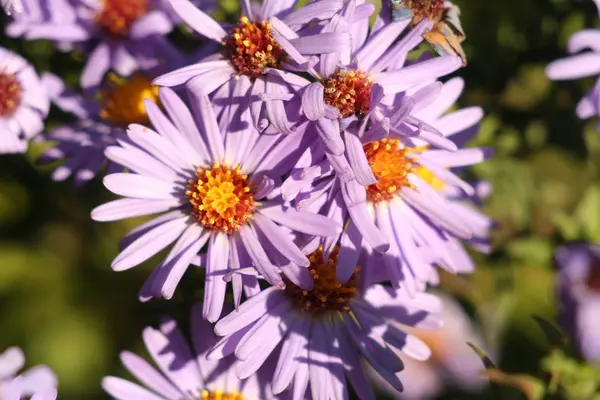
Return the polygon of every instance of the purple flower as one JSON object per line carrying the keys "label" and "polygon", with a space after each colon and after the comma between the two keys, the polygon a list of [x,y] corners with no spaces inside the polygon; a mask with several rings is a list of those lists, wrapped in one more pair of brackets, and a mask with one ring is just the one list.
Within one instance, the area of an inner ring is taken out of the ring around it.
{"label": "purple flower", "polygon": [[[245,99],[239,110],[244,119],[246,113],[250,114],[255,126],[265,129],[268,124],[262,116],[264,112],[262,98],[267,91],[278,99],[292,97],[293,89],[281,84],[276,71],[289,70],[306,70],[313,63],[314,55],[334,53],[350,46],[350,35],[346,32],[326,32],[311,34],[302,34],[302,29],[309,23],[329,19],[344,3],[339,0],[318,0],[293,11],[296,1],[282,0],[264,0],[258,9],[253,8],[248,0],[241,1],[242,15],[239,24],[231,29],[215,21],[209,16],[196,8],[187,0],[171,0],[171,4],[182,19],[203,36],[221,45],[222,51],[197,63],[159,77],[154,83],[163,86],[174,86],[188,83],[192,90],[201,90],[208,94],[213,93],[213,100],[218,116],[223,106],[238,98]],[[266,112],[270,114],[276,113],[278,118],[272,117],[269,122],[273,125],[275,131],[287,133],[291,132],[291,127],[284,114],[280,103],[267,103]]]}
{"label": "purple flower", "polygon": [[[284,287],[280,272],[294,280],[299,265],[306,267],[310,262],[293,241],[292,233],[322,236],[330,236],[341,232],[341,226],[320,215],[286,208],[279,197],[280,177],[288,172],[295,159],[289,159],[297,149],[307,145],[299,140],[302,135],[261,134],[251,124],[234,131],[235,124],[229,120],[224,128],[220,128],[208,96],[198,92],[188,92],[194,116],[170,88],[160,88],[161,101],[170,118],[166,117],[156,104],[146,100],[145,104],[149,119],[158,132],[137,124],[130,126],[127,139],[106,150],[107,158],[129,169],[132,173],[115,173],[104,178],[105,186],[114,193],[127,197],[100,206],[92,212],[92,218],[98,221],[108,221],[158,213],[162,214],[135,229],[125,240],[125,247],[112,264],[114,270],[124,270],[140,264],[171,244],[176,242],[168,255],[154,271],[140,293],[142,300],[157,296],[171,297],[188,266],[202,248],[208,244],[204,316],[214,322],[221,313],[226,287],[222,277],[233,269],[253,267],[270,283],[280,288]],[[244,282],[233,281],[234,294],[238,297]],[[256,277],[248,277],[250,286],[257,286]],[[226,107],[225,112],[234,112]]]}
{"label": "purple flower", "polygon": [[121,378],[110,376],[103,379],[102,386],[106,392],[114,398],[120,400],[174,400],[219,399],[228,400],[261,399],[268,400],[277,398],[271,394],[269,382],[262,375],[256,374],[243,381],[234,376],[232,365],[235,360],[231,358],[218,361],[208,360],[205,355],[217,340],[209,323],[200,318],[201,305],[197,304],[193,309],[190,320],[192,350],[175,320],[165,319],[157,329],[150,327],[145,328],[143,332],[144,343],[158,370],[140,356],[127,351],[121,352],[121,360],[126,369],[145,387]]}
{"label": "purple flower", "polygon": [[26,151],[28,140],[39,134],[44,128],[44,120],[48,113],[50,104],[47,94],[41,86],[39,77],[33,67],[24,59],[18,55],[0,46],[0,134],[2,138],[0,142],[0,154],[9,153],[22,153]]}
{"label": "purple flower", "polygon": [[[596,76],[600,76],[600,30],[594,29],[584,29],[574,34],[569,40],[567,47],[567,52],[573,55],[566,58],[554,61],[547,66],[546,73],[549,78],[555,80],[569,80]],[[577,104],[576,112],[579,118],[584,119],[600,116],[600,77],[594,86],[582,100]],[[599,11],[600,13],[600,0],[595,0]],[[597,128],[600,132],[600,120],[597,121]]]}
{"label": "purple flower", "polygon": [[373,370],[369,371],[376,385],[395,398],[409,400],[418,400],[433,399],[440,395],[445,386],[459,387],[464,390],[473,391],[479,391],[485,387],[486,381],[482,375],[483,367],[481,360],[475,352],[466,344],[471,342],[481,349],[485,349],[488,356],[493,357],[483,344],[482,335],[472,323],[468,316],[457,302],[446,296],[439,296],[443,300],[444,308],[443,318],[444,326],[441,330],[427,330],[412,328],[403,328],[425,342],[430,348],[432,353],[430,359],[424,362],[408,358],[404,360],[405,369],[397,375],[404,383],[404,392],[399,394]]}
{"label": "purple flower", "polygon": [[561,303],[561,312],[560,319],[562,324],[571,336],[575,344],[587,360],[594,363],[600,363],[600,338],[597,334],[600,330],[600,321],[598,317],[600,310],[600,246],[592,244],[574,244],[561,247],[557,250],[555,257],[559,271],[557,280],[559,299]]}
{"label": "purple flower", "polygon": [[[338,173],[335,163],[339,158],[325,157],[327,150],[318,140],[311,143],[282,187],[282,196],[288,201],[295,201],[296,209],[320,210],[330,218],[342,224],[349,218],[350,222],[341,236],[342,250],[336,278],[344,283],[351,276],[353,266],[363,253],[369,254],[364,271],[366,275],[384,275],[390,278],[393,285],[403,284],[408,291],[412,293],[423,288],[426,283],[437,284],[438,276],[434,264],[454,273],[472,272],[474,265],[459,240],[479,242],[486,239],[491,223],[490,219],[468,204],[468,197],[477,197],[477,191],[473,186],[456,175],[453,170],[481,162],[492,153],[489,149],[470,148],[450,151],[428,147],[426,142],[419,139],[403,139],[396,137],[378,138],[376,128],[360,138],[345,131],[343,137],[347,142],[346,156],[355,167],[355,179]],[[443,85],[439,82],[425,83],[406,91],[400,101],[404,104],[409,104],[415,117],[443,133],[445,140],[452,140],[456,147],[471,138],[477,129],[484,112],[476,106],[443,114],[454,103],[462,91],[464,84],[460,78],[454,78]],[[324,238],[323,244],[326,256],[332,250],[339,237]]]}
{"label": "purple flower", "polygon": [[32,368],[17,376],[19,370],[23,368],[25,364],[25,358],[23,353],[18,347],[11,347],[0,355],[0,397],[4,400],[18,400],[22,399],[41,400],[55,400],[57,397],[57,380],[55,374],[46,366],[41,365]]}
{"label": "purple flower", "polygon": [[0,4],[3,9],[7,15],[11,15],[14,13],[19,13],[23,12],[23,6],[21,2],[21,0],[1,0]]}
{"label": "purple flower", "polygon": [[50,4],[39,3],[35,0],[28,0],[31,14],[20,20],[21,24],[11,29],[12,34],[22,33],[27,39],[50,39],[67,46],[76,46],[90,53],[81,77],[81,85],[85,88],[93,88],[100,84],[106,72],[112,69],[121,76],[127,76],[137,69],[148,69],[152,65],[156,66],[172,53],[172,45],[163,37],[173,29],[174,23],[171,6],[164,0],[129,0],[125,2],[121,0],[51,0]]}
{"label": "purple flower", "polygon": [[235,374],[243,380],[262,368],[271,353],[278,358],[272,381],[274,394],[278,394],[289,387],[293,399],[304,399],[309,384],[313,399],[343,399],[348,397],[347,384],[351,384],[360,399],[376,399],[362,365],[363,358],[388,382],[398,391],[402,391],[402,384],[396,373],[403,369],[403,363],[392,348],[400,349],[407,357],[424,360],[430,356],[430,350],[424,342],[391,324],[392,321],[406,326],[434,329],[441,327],[441,302],[434,296],[424,293],[409,296],[402,290],[396,290],[376,284],[367,286],[361,279],[359,268],[355,268],[351,278],[344,285],[337,282],[335,272],[338,256],[336,249],[325,262],[321,250],[317,249],[310,257],[311,263],[309,270],[303,270],[302,280],[312,283],[312,289],[304,289],[289,281],[284,291],[272,286],[245,301],[240,307],[215,324],[215,334],[224,337],[208,355],[208,359],[219,359],[233,353],[236,357]]}

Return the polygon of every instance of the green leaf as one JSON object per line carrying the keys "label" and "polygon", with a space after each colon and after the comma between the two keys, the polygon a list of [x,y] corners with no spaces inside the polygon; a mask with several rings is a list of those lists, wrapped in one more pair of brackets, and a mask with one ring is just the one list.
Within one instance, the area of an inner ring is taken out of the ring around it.
{"label": "green leaf", "polygon": [[566,345],[566,338],[563,332],[560,331],[556,326],[549,322],[545,319],[539,316],[531,316],[537,323],[544,334],[549,343],[551,347],[556,348],[565,349]]}

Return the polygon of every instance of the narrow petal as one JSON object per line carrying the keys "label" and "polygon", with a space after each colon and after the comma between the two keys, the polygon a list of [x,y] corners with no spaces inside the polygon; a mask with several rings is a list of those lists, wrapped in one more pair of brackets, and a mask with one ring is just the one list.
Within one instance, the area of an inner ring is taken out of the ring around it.
{"label": "narrow petal", "polygon": [[232,312],[216,323],[214,330],[218,336],[223,336],[230,335],[249,325],[267,313],[277,302],[275,300],[277,296],[273,297],[273,294],[279,293],[279,289],[274,286],[264,290],[255,296],[248,299],[240,305],[239,310]]}
{"label": "narrow petal", "polygon": [[566,80],[577,79],[590,76],[594,76],[600,74],[600,53],[584,53],[582,54],[574,55],[563,59],[557,60],[549,64],[546,69],[546,74],[550,79],[557,80]]}
{"label": "narrow petal", "polygon": [[213,40],[220,43],[224,40],[228,33],[212,18],[197,8],[189,0],[170,0],[170,2],[177,14],[191,27],[197,32],[209,39]]}
{"label": "narrow petal", "polygon": [[228,235],[224,233],[220,232],[211,235],[208,251],[208,259],[206,271],[204,299],[203,317],[213,323],[217,321],[221,314],[225,298],[226,284],[223,280],[223,276],[228,269],[229,255],[230,253]]}
{"label": "narrow petal", "polygon": [[101,384],[103,389],[114,398],[118,400],[129,400],[133,399],[140,400],[164,400],[163,398],[138,385],[124,379],[117,377],[108,376],[103,379]]}
{"label": "narrow petal", "polygon": [[180,202],[178,199],[161,200],[134,199],[120,199],[109,202],[95,208],[91,213],[91,218],[96,221],[112,221],[153,214],[163,212],[180,207]]}
{"label": "narrow petal", "polygon": [[280,207],[274,206],[261,208],[259,212],[265,216],[282,225],[299,232],[317,236],[332,236],[341,233],[341,226],[337,225],[321,215],[314,214],[307,211],[298,211],[291,209],[284,210]]}

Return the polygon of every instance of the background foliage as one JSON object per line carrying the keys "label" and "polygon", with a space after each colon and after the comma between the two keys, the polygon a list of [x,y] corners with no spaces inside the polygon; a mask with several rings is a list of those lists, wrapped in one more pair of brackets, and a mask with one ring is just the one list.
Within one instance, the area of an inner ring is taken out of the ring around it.
{"label": "background foliage", "polygon": [[[469,172],[475,177],[491,181],[495,190],[483,207],[498,221],[492,255],[476,257],[478,269],[473,277],[444,277],[442,289],[458,298],[482,329],[490,345],[497,348],[496,365],[506,373],[539,374],[540,368],[554,361],[564,367],[565,361],[545,359],[550,345],[531,316],[535,314],[554,322],[556,314],[552,252],[557,245],[574,240],[600,241],[600,140],[592,122],[578,121],[573,107],[592,82],[551,83],[543,73],[548,61],[564,56],[566,39],[581,27],[598,25],[593,2],[562,0],[506,0],[500,1],[456,0],[463,13],[463,24],[468,37],[464,46],[470,65],[457,73],[466,79],[466,90],[460,101],[462,106],[481,105],[487,114],[474,144],[496,147],[497,156]],[[191,275],[172,302],[154,300],[148,304],[137,303],[137,292],[154,263],[119,273],[110,270],[110,263],[118,251],[118,239],[140,221],[93,223],[88,216],[91,209],[111,198],[98,179],[84,188],[73,188],[70,182],[52,183],[48,168],[37,167],[34,161],[44,145],[36,145],[25,156],[0,157],[0,350],[12,345],[22,346],[31,364],[46,363],[60,375],[60,399],[105,398],[98,384],[103,375],[124,373],[117,360],[120,350],[129,349],[145,355],[140,336],[143,326],[155,323],[165,313],[185,319],[197,288]],[[45,41],[24,42],[1,37],[0,44],[20,52],[41,71],[53,70],[75,84],[83,63],[81,55],[61,54]],[[442,399],[520,399],[526,397],[520,390],[494,385],[485,393],[473,396],[449,391]],[[237,13],[235,0],[220,1],[218,12],[222,18],[230,18]],[[48,121],[51,126],[67,119],[54,108]],[[187,35],[182,31],[172,34],[178,40]]]}

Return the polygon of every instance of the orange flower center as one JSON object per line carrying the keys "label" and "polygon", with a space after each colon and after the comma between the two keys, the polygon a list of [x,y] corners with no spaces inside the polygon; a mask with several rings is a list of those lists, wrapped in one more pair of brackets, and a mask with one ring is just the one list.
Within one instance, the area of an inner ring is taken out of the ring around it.
{"label": "orange flower center", "polygon": [[329,105],[338,108],[342,117],[347,117],[353,115],[361,115],[366,114],[369,110],[371,95],[371,90],[373,84],[366,74],[360,71],[340,70],[323,82],[325,88],[324,93],[324,102]]}
{"label": "orange flower center", "polygon": [[13,74],[1,73],[0,71],[0,117],[8,117],[13,114],[21,102],[22,86],[15,78]]}
{"label": "orange flower center", "polygon": [[253,78],[260,76],[265,68],[273,68],[278,67],[282,59],[286,55],[284,51],[271,35],[271,25],[265,21],[254,22],[250,22],[247,17],[241,17],[240,22],[233,30],[231,36],[225,40],[224,45],[228,54],[237,70],[242,74],[247,75]]}
{"label": "orange flower center", "polygon": [[129,33],[131,27],[134,22],[148,13],[149,9],[148,0],[102,0],[103,9],[96,17],[98,24],[112,36],[120,37],[125,36]]}
{"label": "orange flower center", "polygon": [[159,105],[158,86],[151,85],[152,79],[139,73],[137,73],[128,78],[121,78],[113,74],[108,75],[110,84],[108,88],[101,90],[101,94],[104,104],[100,112],[100,116],[115,125],[125,127],[133,123],[148,125],[149,121],[144,104],[144,99],[150,99]]}
{"label": "orange flower center", "polygon": [[244,394],[237,392],[231,392],[227,393],[220,390],[212,392],[205,390],[202,392],[202,396],[200,400],[244,400]]}
{"label": "orange flower center", "polygon": [[289,297],[291,297],[296,306],[303,311],[320,314],[327,312],[346,312],[350,311],[349,303],[358,296],[357,282],[359,277],[359,269],[357,266],[347,283],[343,284],[337,281],[336,276],[336,268],[338,261],[339,248],[336,247],[329,257],[327,263],[323,263],[323,257],[322,248],[320,247],[309,257],[310,263],[309,270],[314,282],[314,287],[310,291],[301,289],[291,282],[286,282],[286,291]]}
{"label": "orange flower center", "polygon": [[200,224],[209,229],[230,233],[237,231],[252,217],[254,204],[252,191],[248,181],[248,176],[240,172],[240,167],[230,168],[223,164],[215,163],[211,169],[197,168],[196,179],[189,179],[189,186],[186,194],[193,209],[193,213]]}

